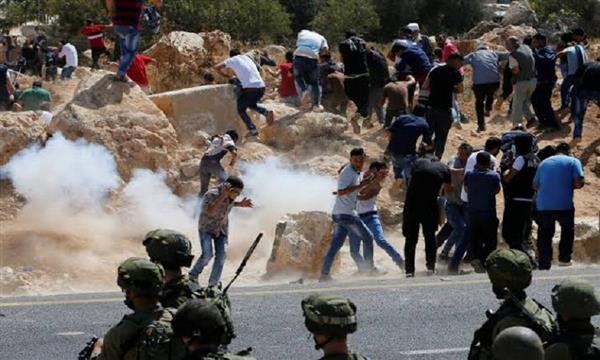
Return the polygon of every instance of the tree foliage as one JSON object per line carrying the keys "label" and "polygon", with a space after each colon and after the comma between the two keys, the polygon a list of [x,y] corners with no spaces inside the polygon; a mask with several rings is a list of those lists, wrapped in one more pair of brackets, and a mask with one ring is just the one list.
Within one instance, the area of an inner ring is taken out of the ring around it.
{"label": "tree foliage", "polygon": [[280,2],[292,16],[292,22],[291,26],[294,33],[296,33],[305,28],[312,22],[314,18],[326,3],[326,0],[280,0]]}
{"label": "tree foliage", "polygon": [[597,34],[600,33],[600,0],[532,0],[531,3],[533,8],[540,17],[542,21],[554,21],[563,18],[568,17],[572,18],[589,32]]}
{"label": "tree foliage", "polygon": [[326,6],[320,11],[312,22],[313,27],[327,38],[331,42],[337,42],[342,39],[345,31],[351,29],[363,35],[377,30],[380,26],[379,18],[375,9],[373,2],[369,0],[328,0]]}
{"label": "tree foliage", "polygon": [[390,41],[398,37],[400,29],[409,23],[417,21],[418,17],[418,10],[417,6],[420,0],[374,0],[375,7],[380,19],[381,26],[374,34],[375,38],[380,41]]}

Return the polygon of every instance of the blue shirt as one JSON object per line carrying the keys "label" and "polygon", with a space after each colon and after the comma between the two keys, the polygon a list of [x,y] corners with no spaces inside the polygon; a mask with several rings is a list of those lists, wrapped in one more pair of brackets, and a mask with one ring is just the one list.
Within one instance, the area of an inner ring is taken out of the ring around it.
{"label": "blue shirt", "polygon": [[431,70],[432,66],[429,58],[422,48],[414,44],[409,47],[405,49],[401,57],[400,61],[396,63],[396,70],[401,73],[427,72]]}
{"label": "blue shirt", "polygon": [[395,119],[388,130],[391,134],[390,142],[389,142],[387,150],[394,155],[412,155],[416,154],[416,145],[419,137],[423,136],[423,141],[428,144],[432,144],[430,129],[428,124],[423,118],[410,114],[406,115],[401,115]]}
{"label": "blue shirt", "polygon": [[547,83],[553,83],[557,81],[556,70],[556,58],[557,56],[555,50],[548,46],[544,47],[544,48],[534,51],[534,57],[536,62],[536,66],[538,83],[542,82]]}
{"label": "blue shirt", "polygon": [[587,63],[587,55],[586,51],[584,47],[580,45],[574,45],[565,49],[566,53],[567,65],[567,75],[574,75],[577,71],[583,64]]}
{"label": "blue shirt", "polygon": [[499,62],[508,58],[509,54],[508,52],[497,52],[484,48],[483,48],[467,55],[464,60],[464,65],[471,65],[473,69],[473,84],[481,84],[498,83],[500,82],[499,67]]}
{"label": "blue shirt", "polygon": [[537,209],[541,211],[560,210],[570,210],[574,209],[573,197],[574,189],[573,187],[575,178],[583,178],[584,174],[581,163],[578,159],[570,156],[559,154],[546,159],[539,165],[533,182],[538,188],[536,199]]}
{"label": "blue shirt", "polygon": [[464,184],[467,190],[468,198],[467,209],[469,213],[477,216],[488,217],[496,217],[496,196],[497,192],[500,187],[500,176],[495,170],[482,170],[476,169],[476,170],[466,173],[464,180]]}
{"label": "blue shirt", "polygon": [[[348,215],[356,215],[357,196],[359,191],[359,189],[349,194],[341,196],[336,196],[335,202],[332,213],[334,215],[339,215],[343,214]],[[356,170],[351,164],[347,164],[342,170],[339,175],[338,182],[338,190],[342,190],[352,186],[357,186],[360,182],[360,171]]]}

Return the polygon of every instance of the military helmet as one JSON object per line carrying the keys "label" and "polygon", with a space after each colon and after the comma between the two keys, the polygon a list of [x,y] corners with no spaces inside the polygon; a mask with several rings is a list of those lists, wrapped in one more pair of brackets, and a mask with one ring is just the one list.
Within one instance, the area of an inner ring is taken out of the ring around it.
{"label": "military helmet", "polygon": [[595,286],[586,280],[576,279],[568,279],[563,281],[560,285],[556,285],[553,289],[552,294],[552,304],[555,311],[559,314],[568,318],[583,319],[591,317],[600,314],[600,291],[594,287]]}
{"label": "military helmet", "polygon": [[172,322],[172,326],[175,336],[180,337],[187,337],[194,338],[204,344],[211,345],[228,345],[231,341],[232,337],[227,330],[227,323],[218,307],[213,302],[202,299],[191,299],[176,312]]}
{"label": "military helmet", "polygon": [[348,299],[335,296],[323,295],[311,295],[303,300],[301,305],[305,319],[305,324],[308,330],[315,334],[342,336],[355,332],[357,328],[356,306]]}
{"label": "military helmet", "polygon": [[500,360],[544,360],[544,350],[542,342],[538,335],[531,329],[524,327],[514,326],[516,327],[510,327],[500,332],[495,339],[492,347],[492,351],[495,359]]}
{"label": "military helmet", "polygon": [[146,259],[137,257],[130,257],[119,265],[118,270],[117,285],[123,289],[133,291],[140,294],[147,295],[154,295],[158,296],[161,292],[164,284],[164,278],[165,274],[162,267]]}
{"label": "military helmet", "polygon": [[144,238],[143,244],[146,248],[146,250],[151,261],[159,263],[166,269],[175,269],[181,267],[190,267],[193,259],[191,251],[191,242],[186,236],[176,231],[165,229],[159,229],[148,232]]}
{"label": "military helmet", "polygon": [[507,288],[513,291],[517,291],[525,289],[531,284],[533,267],[530,259],[527,254],[521,251],[512,249],[498,249],[491,253],[488,257],[485,264],[489,278],[494,287],[501,289]]}

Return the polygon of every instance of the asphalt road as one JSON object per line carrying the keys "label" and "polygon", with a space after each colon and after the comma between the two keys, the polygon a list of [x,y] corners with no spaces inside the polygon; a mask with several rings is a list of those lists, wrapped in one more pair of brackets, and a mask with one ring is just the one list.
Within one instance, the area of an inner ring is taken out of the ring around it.
{"label": "asphalt road", "polygon": [[[485,275],[472,274],[458,277],[417,277],[413,279],[396,278],[380,280],[360,279],[322,284],[291,285],[287,284],[238,288],[232,291],[233,316],[238,336],[231,345],[232,351],[253,347],[257,359],[313,359],[321,357],[314,349],[312,340],[304,327],[300,306],[301,299],[308,294],[321,291],[350,297],[358,305],[359,331],[350,337],[351,349],[376,359],[465,359],[474,329],[484,321],[484,310],[498,306]],[[76,294],[42,297],[0,298],[0,360],[57,360],[72,359],[92,335],[102,335],[127,312],[120,293],[103,293],[99,294]],[[528,293],[550,307],[550,292],[553,285],[568,277],[585,277],[600,287],[600,266],[553,270],[536,274]],[[595,323],[600,326],[600,317],[595,317]]]}

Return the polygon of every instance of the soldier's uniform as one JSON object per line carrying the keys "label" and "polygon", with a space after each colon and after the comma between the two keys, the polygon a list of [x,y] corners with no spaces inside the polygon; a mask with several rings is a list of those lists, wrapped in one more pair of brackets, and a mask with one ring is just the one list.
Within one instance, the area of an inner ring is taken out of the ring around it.
{"label": "soldier's uniform", "polygon": [[591,317],[600,314],[600,292],[590,283],[584,280],[568,279],[553,289],[552,300],[553,306],[558,315],[559,334],[550,340],[546,349],[546,360],[593,360],[600,359],[600,330],[591,323]]}
{"label": "soldier's uniform", "polygon": [[556,320],[552,313],[535,300],[528,297],[524,290],[531,284],[533,267],[530,258],[524,252],[517,250],[499,249],[490,254],[485,265],[496,296],[504,300],[496,312],[487,311],[486,315],[488,319],[475,333],[469,355],[469,360],[478,360],[493,359],[492,352],[492,347],[494,340],[499,333],[508,328],[518,326],[529,328],[535,332],[543,342],[548,341],[556,331]]}
{"label": "soldier's uniform", "polygon": [[198,291],[199,287],[197,283],[189,279],[189,277],[185,274],[183,274],[179,277],[171,280],[166,283],[160,301],[163,306],[167,307],[178,308],[189,300],[194,298],[194,293]]}
{"label": "soldier's uniform", "polygon": [[[336,338],[343,337],[355,332],[357,328],[356,307],[349,299],[325,295],[311,295],[303,300],[301,305],[305,319],[305,325],[311,333],[329,337],[328,342]],[[367,360],[369,359],[359,354],[348,353],[346,354],[327,354],[320,360]],[[327,344],[320,344],[315,341],[317,350],[321,349]]]}
{"label": "soldier's uniform", "polygon": [[514,326],[504,330],[495,338],[492,351],[495,360],[544,360],[544,350],[542,342],[538,335],[530,329],[525,327]]}

